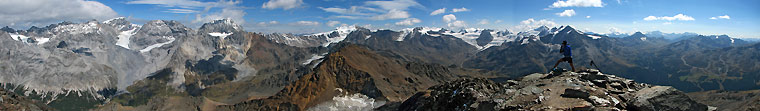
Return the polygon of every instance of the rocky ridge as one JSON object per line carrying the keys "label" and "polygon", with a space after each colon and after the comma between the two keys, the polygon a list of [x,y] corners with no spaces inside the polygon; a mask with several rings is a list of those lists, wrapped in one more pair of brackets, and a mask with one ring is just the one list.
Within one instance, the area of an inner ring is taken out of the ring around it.
{"label": "rocky ridge", "polygon": [[612,75],[603,74],[593,70],[588,70],[580,73],[572,72],[554,73],[544,74],[536,73],[514,80],[508,80],[503,83],[498,83],[485,79],[463,79],[449,82],[431,87],[427,90],[417,93],[398,106],[398,110],[461,110],[630,110],[653,111],[665,110],[670,111],[703,111],[708,110],[708,106],[694,101],[684,93],[668,86],[658,86],[641,83]]}

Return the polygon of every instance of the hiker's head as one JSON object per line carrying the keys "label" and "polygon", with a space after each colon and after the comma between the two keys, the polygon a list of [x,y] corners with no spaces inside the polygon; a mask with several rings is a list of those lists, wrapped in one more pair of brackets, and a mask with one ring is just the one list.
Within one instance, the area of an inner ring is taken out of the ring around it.
{"label": "hiker's head", "polygon": [[567,41],[563,41],[562,44],[563,45],[567,45]]}

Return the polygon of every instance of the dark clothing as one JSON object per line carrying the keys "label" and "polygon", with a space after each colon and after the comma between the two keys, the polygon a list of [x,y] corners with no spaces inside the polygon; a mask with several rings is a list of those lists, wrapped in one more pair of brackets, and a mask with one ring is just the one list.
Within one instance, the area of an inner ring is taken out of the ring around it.
{"label": "dark clothing", "polygon": [[564,57],[559,60],[561,61],[567,61],[567,62],[572,64],[573,62],[572,58],[570,57]]}
{"label": "dark clothing", "polygon": [[570,57],[572,56],[572,52],[570,46],[568,45],[563,45],[560,50],[561,54],[562,52],[565,57]]}

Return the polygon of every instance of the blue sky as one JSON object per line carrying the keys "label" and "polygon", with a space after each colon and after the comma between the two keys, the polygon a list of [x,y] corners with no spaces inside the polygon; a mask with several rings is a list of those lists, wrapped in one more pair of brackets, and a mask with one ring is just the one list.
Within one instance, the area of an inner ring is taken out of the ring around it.
{"label": "blue sky", "polygon": [[[256,0],[235,1],[225,0],[99,0],[95,1],[73,0],[55,0],[60,1],[80,2],[84,4],[93,4],[97,2],[107,7],[92,5],[103,10],[109,10],[100,15],[93,14],[73,17],[50,17],[57,20],[44,20],[24,21],[24,19],[0,21],[0,25],[9,25],[13,27],[27,27],[31,25],[46,25],[45,22],[76,21],[84,21],[92,19],[101,19],[114,16],[128,16],[132,22],[140,24],[150,19],[177,20],[188,26],[195,28],[214,19],[230,18],[244,26],[246,30],[255,32],[308,33],[327,31],[342,25],[355,25],[375,29],[394,29],[414,27],[440,27],[450,29],[473,28],[483,28],[516,31],[525,30],[544,25],[552,26],[571,25],[580,30],[601,33],[621,32],[630,33],[637,31],[692,32],[709,35],[718,34],[726,34],[733,37],[746,38],[760,38],[760,5],[759,0],[518,0],[381,0],[377,1],[339,0]],[[445,8],[441,14],[433,14],[433,12]],[[0,17],[13,15],[0,13]],[[29,0],[45,2],[49,0]],[[83,10],[95,10],[96,8],[88,8]]]}

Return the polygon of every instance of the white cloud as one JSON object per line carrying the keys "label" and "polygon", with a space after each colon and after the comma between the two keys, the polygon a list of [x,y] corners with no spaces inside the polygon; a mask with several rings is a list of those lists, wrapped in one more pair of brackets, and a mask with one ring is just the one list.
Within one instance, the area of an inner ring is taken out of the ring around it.
{"label": "white cloud", "polygon": [[604,4],[601,0],[568,0],[564,1],[558,0],[548,7],[550,8],[554,8],[571,7],[603,7],[603,3]]}
{"label": "white cloud", "polygon": [[369,1],[365,2],[365,4],[370,5],[377,6],[383,9],[388,10],[407,10],[409,6],[410,7],[423,7],[422,5],[417,2],[413,0],[394,0],[392,1]]}
{"label": "white cloud", "polygon": [[718,16],[718,18],[725,19],[730,19],[730,16],[726,15],[722,16]]}
{"label": "white cloud", "polygon": [[332,8],[322,8],[320,7],[323,11],[337,13],[341,15],[333,15],[328,18],[362,19],[375,20],[400,19],[408,18],[411,16],[407,10],[410,7],[418,7],[425,8],[414,0],[394,0],[392,1],[371,1],[363,2],[366,4],[359,6],[353,6],[349,9],[339,8],[336,7]]}
{"label": "white cloud", "polygon": [[27,27],[35,25],[47,25],[53,23],[64,21],[79,21],[96,19],[100,20],[104,20],[116,17],[119,15],[108,6],[96,1],[74,0],[3,0],[0,4],[1,9],[0,12],[0,24],[9,25],[19,25],[16,27]]}
{"label": "white cloud", "polygon": [[338,16],[332,16],[329,18],[336,18],[351,19],[360,19],[363,17],[357,16],[352,16],[340,15]]}
{"label": "white cloud", "polygon": [[198,9],[210,7],[235,7],[235,5],[240,3],[240,1],[236,1],[228,0],[230,1],[221,0],[217,2],[204,2],[192,0],[136,0],[132,1],[129,1],[125,3],[128,4],[138,4],[157,5],[163,7],[168,7],[173,9],[167,9],[167,11],[163,11],[163,12],[172,13],[196,13],[201,12]]}
{"label": "white cloud", "polygon": [[[230,19],[234,21],[238,24],[245,24],[245,19],[243,18],[247,13],[243,11],[243,7],[237,5],[243,2],[242,1],[234,0],[221,0],[214,2],[205,2],[194,0],[135,0],[126,2],[126,4],[140,4],[155,5],[168,8],[167,11],[162,11],[169,13],[180,13],[182,14],[195,13],[195,19],[190,22],[192,23],[187,25],[198,25],[202,23],[210,22],[214,20],[225,19]],[[210,10],[213,8],[219,8],[222,10]]]}
{"label": "white cloud", "polygon": [[168,9],[167,11],[163,11],[163,12],[172,13],[181,13],[185,14],[190,13],[198,13],[199,11],[187,9]]}
{"label": "white cloud", "polygon": [[260,22],[256,25],[263,26],[265,26],[276,25],[280,23],[277,21],[271,21],[269,22]]}
{"label": "white cloud", "polygon": [[586,18],[591,18],[591,16],[586,16]]}
{"label": "white cloud", "polygon": [[342,22],[336,21],[329,21],[325,24],[327,24],[327,26],[334,27],[334,26],[339,24]]}
{"label": "white cloud", "polygon": [[671,17],[667,16],[658,17],[654,16],[649,16],[644,18],[643,20],[649,21],[656,20],[664,20],[671,21],[675,20],[686,21],[691,21],[696,20],[693,17],[681,14],[677,14],[677,15]]}
{"label": "white cloud", "polygon": [[301,0],[269,0],[269,1],[263,4],[262,7],[263,8],[270,9],[274,9],[281,8],[285,10],[288,10],[294,8],[301,7],[299,6],[303,5],[303,1]]}
{"label": "white cloud", "polygon": [[610,27],[609,29],[609,33],[612,34],[619,34],[626,33],[621,30],[615,27]]}
{"label": "white cloud", "polygon": [[672,22],[664,22],[663,25],[668,25],[672,24]]}
{"label": "white cloud", "polygon": [[420,19],[414,18],[409,18],[404,20],[394,23],[396,24],[394,25],[405,26],[411,26],[417,23],[421,23],[422,21]]}
{"label": "white cloud", "polygon": [[467,24],[463,21],[454,21],[452,22],[447,24],[448,27],[455,28],[463,28],[467,26]]}
{"label": "white cloud", "polygon": [[320,24],[319,22],[313,21],[296,21],[298,22],[291,23],[291,25],[295,25],[306,26],[316,26]]}
{"label": "white cloud", "polygon": [[392,9],[394,10],[387,11],[389,12],[381,15],[377,15],[371,18],[373,20],[381,20],[394,19],[398,19],[407,18],[411,16],[407,11],[398,10]]}
{"label": "white cloud", "polygon": [[318,7],[324,11],[329,12],[341,14],[352,15],[368,15],[365,13],[361,13],[359,10],[363,7],[356,6],[352,6],[352,7],[348,9],[343,8],[331,7],[333,8],[328,8]]}
{"label": "white cloud", "polygon": [[516,32],[532,30],[541,26],[554,27],[556,27],[558,24],[550,20],[543,19],[539,20],[535,20],[532,18],[529,19],[521,21],[519,25],[513,26],[511,30],[518,31]]}
{"label": "white cloud", "polygon": [[722,16],[713,17],[709,18],[714,20],[717,19],[730,19],[730,16],[726,15]]}
{"label": "white cloud", "polygon": [[445,13],[446,8],[440,8],[442,9],[438,9],[430,13],[431,17],[432,15],[436,15],[440,14]]}
{"label": "white cloud", "polygon": [[559,13],[554,13],[557,15],[561,17],[571,17],[575,15],[576,14],[574,10],[572,9],[568,9],[570,10],[564,10],[563,12]]}
{"label": "white cloud", "polygon": [[653,20],[657,20],[660,18],[653,16],[647,16],[649,17],[645,17],[643,20],[649,21]]}
{"label": "white cloud", "polygon": [[487,19],[483,19],[479,21],[478,24],[480,25],[484,25],[489,24],[489,21]]}
{"label": "white cloud", "polygon": [[455,21],[457,19],[455,15],[451,14],[447,14],[449,15],[444,15],[442,18],[444,22],[448,23],[452,21]]}
{"label": "white cloud", "polygon": [[221,12],[217,13],[200,14],[196,14],[196,19],[191,22],[196,23],[205,23],[210,22],[214,20],[225,19],[230,19],[237,23],[238,24],[243,24],[245,23],[245,19],[242,17],[247,14],[243,10],[230,8],[223,8]]}
{"label": "white cloud", "polygon": [[471,10],[463,7],[461,8],[456,8],[452,9],[452,13],[458,12],[462,12],[469,11]]}

